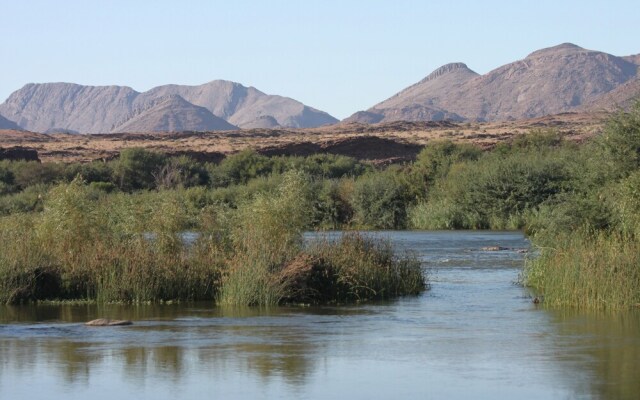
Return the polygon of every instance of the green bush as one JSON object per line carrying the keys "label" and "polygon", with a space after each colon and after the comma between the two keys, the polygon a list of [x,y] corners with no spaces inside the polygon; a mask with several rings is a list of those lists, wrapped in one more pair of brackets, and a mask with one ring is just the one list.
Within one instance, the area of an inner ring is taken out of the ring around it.
{"label": "green bush", "polygon": [[435,141],[428,144],[418,155],[416,160],[405,173],[409,191],[412,199],[423,200],[427,198],[436,181],[444,179],[453,165],[457,163],[468,161],[476,161],[482,157],[482,150],[474,145],[466,144],[459,144],[448,141]]}
{"label": "green bush", "polygon": [[606,171],[608,179],[614,179],[626,176],[627,174],[640,168],[640,99],[634,105],[629,112],[619,111],[614,117],[609,119],[602,136],[596,140],[600,153],[597,161],[600,168]]}
{"label": "green bush", "polygon": [[168,159],[165,165],[155,174],[156,186],[159,188],[167,189],[186,188],[198,186],[205,186],[209,184],[209,173],[203,165],[186,156],[181,156]]}
{"label": "green bush", "polygon": [[156,178],[166,163],[166,157],[161,154],[141,148],[129,148],[121,151],[119,159],[114,162],[113,171],[114,180],[121,190],[130,191],[144,189],[153,189],[157,187]]}
{"label": "green bush", "polygon": [[[487,156],[476,162],[466,162],[452,165],[447,176],[437,182],[428,203],[412,209],[411,218],[414,227],[423,229],[427,228],[506,229],[522,228],[525,224],[528,213],[570,189],[571,176],[567,170],[566,163],[554,153],[544,154],[536,152],[531,153],[507,155],[494,154]],[[429,214],[420,216],[421,211]]]}
{"label": "green bush", "polygon": [[64,181],[72,181],[76,176],[80,175],[84,181],[88,183],[99,182],[114,182],[112,163],[108,163],[100,161],[96,161],[89,163],[75,163],[66,165],[64,173]]}
{"label": "green bush", "polygon": [[325,154],[315,154],[305,157],[299,157],[295,156],[287,157],[277,157],[273,159],[274,163],[273,170],[281,172],[292,170],[301,171],[315,178],[330,179],[337,179],[347,177],[356,177],[372,169],[353,158],[341,155]]}
{"label": "green bush", "polygon": [[315,183],[314,187],[313,206],[314,212],[312,226],[323,229],[339,229],[349,224],[353,217],[354,212],[350,200],[352,196],[353,181],[350,177],[338,180],[323,180]]}
{"label": "green bush", "polygon": [[409,198],[408,189],[397,177],[397,172],[390,169],[381,172],[366,174],[357,179],[354,184],[351,203],[354,211],[354,218],[356,225],[376,229],[403,229],[406,225],[406,206]]}
{"label": "green bush", "polygon": [[49,190],[49,186],[41,184],[37,184],[28,187],[22,191],[16,193],[0,196],[0,215],[7,215],[15,213],[22,213],[42,211],[43,207],[43,200]]}
{"label": "green bush", "polygon": [[260,155],[252,150],[245,150],[238,153],[231,155],[226,158],[218,165],[210,166],[209,172],[211,185],[214,187],[225,187],[231,185],[245,184],[250,180],[257,177],[269,175],[273,170],[273,160],[265,156]]}
{"label": "green bush", "polygon": [[49,185],[64,181],[65,179],[65,165],[56,163],[41,163],[33,161],[13,161],[9,164],[15,178],[15,184],[19,189],[24,189],[30,186],[41,184],[42,185]]}

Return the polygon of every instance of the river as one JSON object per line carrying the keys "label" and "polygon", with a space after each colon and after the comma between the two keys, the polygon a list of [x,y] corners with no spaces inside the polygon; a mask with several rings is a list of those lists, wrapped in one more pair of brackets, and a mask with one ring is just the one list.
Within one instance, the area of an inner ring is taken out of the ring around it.
{"label": "river", "polygon": [[[0,306],[0,399],[266,399],[383,399],[392,398],[477,399],[635,399],[640,397],[640,314],[637,310],[615,313],[591,313],[568,310],[547,310],[533,303],[529,291],[516,283],[526,255],[518,250],[530,246],[520,232],[379,232],[374,234],[389,237],[398,248],[413,251],[423,260],[432,287],[422,295],[389,302],[338,306],[223,309],[208,303],[162,305]],[[99,317],[133,319],[132,327],[87,328],[81,323]],[[502,246],[509,250],[485,251],[485,246]]]}

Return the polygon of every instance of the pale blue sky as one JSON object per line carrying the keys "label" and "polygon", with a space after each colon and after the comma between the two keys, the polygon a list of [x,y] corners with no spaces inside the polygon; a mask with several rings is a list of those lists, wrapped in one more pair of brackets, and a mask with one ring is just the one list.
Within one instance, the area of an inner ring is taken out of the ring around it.
{"label": "pale blue sky", "polygon": [[93,85],[128,85],[141,92],[165,83],[200,84],[216,79],[232,80],[268,93],[291,97],[341,118],[371,106],[424,77],[443,63],[462,61],[478,73],[485,73],[503,64],[523,58],[534,50],[566,42],[617,55],[640,54],[640,4],[639,0],[525,1],[421,1],[401,0],[385,1],[311,0],[289,1],[182,1],[0,0],[0,102],[26,83],[59,81]]}

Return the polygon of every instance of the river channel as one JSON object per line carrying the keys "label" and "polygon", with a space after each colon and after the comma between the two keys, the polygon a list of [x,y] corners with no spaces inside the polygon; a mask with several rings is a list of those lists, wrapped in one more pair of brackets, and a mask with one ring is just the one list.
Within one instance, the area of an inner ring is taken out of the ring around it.
{"label": "river channel", "polygon": [[[615,313],[590,313],[571,310],[549,310],[533,303],[530,292],[516,283],[526,256],[521,250],[530,245],[520,232],[459,232],[383,232],[371,233],[389,238],[399,249],[415,252],[424,263],[431,287],[424,294],[389,302],[334,306],[226,309],[207,303],[160,305],[0,306],[0,399],[351,399],[575,399],[640,399],[640,314],[637,310]],[[100,328],[85,327],[82,322],[101,317],[134,320],[133,326]],[[500,246],[508,250],[487,251],[486,246]]]}

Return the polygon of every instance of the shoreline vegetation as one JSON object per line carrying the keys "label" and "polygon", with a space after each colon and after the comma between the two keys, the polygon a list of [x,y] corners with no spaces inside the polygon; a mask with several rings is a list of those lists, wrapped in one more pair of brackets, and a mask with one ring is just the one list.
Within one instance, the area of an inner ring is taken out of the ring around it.
{"label": "shoreline vegetation", "polygon": [[[423,149],[414,163],[377,168],[348,157],[322,154],[305,157],[267,157],[248,150],[232,155],[218,164],[197,162],[187,157],[171,157],[139,148],[125,149],[117,160],[84,164],[58,164],[0,160],[0,303],[17,303],[33,301],[159,302],[181,300],[212,300],[221,305],[272,305],[286,303],[344,303],[418,294],[429,286],[418,259],[396,254],[389,243],[349,231],[337,240],[302,241],[305,230],[414,229],[523,229],[540,254],[526,261],[521,282],[538,292],[546,306],[594,309],[623,309],[640,306],[640,102],[628,112],[620,112],[610,119],[603,134],[584,143],[568,142],[555,131],[532,131],[486,151],[470,144],[434,141]],[[186,243],[181,236],[186,230],[200,233],[193,243]]]}

